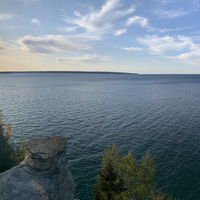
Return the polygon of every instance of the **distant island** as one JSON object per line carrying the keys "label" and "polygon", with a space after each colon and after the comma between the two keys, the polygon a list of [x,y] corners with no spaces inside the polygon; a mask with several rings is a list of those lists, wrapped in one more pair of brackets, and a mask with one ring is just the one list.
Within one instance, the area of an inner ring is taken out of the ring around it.
{"label": "distant island", "polygon": [[84,74],[82,73],[87,74],[131,74],[138,75],[138,73],[134,73],[122,72],[109,72],[93,71],[13,71],[9,72],[0,72],[0,74],[4,74],[19,73],[80,73]]}
{"label": "distant island", "polygon": [[12,72],[0,72],[0,74],[12,74]]}

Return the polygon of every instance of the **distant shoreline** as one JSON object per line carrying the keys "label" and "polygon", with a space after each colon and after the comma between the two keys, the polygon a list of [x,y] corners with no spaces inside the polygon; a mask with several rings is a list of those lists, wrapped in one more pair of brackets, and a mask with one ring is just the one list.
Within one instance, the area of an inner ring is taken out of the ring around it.
{"label": "distant shoreline", "polygon": [[0,72],[0,74],[5,74],[20,73],[74,73],[79,74],[77,73],[86,74],[131,74],[138,75],[138,73],[134,73],[122,72],[109,72],[93,71],[13,71],[9,72]]}
{"label": "distant shoreline", "polygon": [[0,72],[0,74],[12,74],[14,72]]}

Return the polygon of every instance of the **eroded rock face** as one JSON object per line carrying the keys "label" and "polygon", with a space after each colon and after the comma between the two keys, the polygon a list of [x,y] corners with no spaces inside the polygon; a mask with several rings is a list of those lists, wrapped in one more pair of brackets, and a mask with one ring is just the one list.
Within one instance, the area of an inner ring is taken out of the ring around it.
{"label": "eroded rock face", "polygon": [[66,138],[60,136],[43,138],[33,138],[27,142],[27,153],[24,160],[17,166],[0,174],[0,200],[73,200],[76,186],[73,179],[71,174],[67,166],[66,149]]}

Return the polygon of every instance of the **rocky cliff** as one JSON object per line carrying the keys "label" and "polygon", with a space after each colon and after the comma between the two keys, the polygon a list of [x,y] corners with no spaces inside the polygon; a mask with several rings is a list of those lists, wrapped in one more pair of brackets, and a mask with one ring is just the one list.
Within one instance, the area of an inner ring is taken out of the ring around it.
{"label": "rocky cliff", "polygon": [[59,136],[41,139],[43,138],[36,138],[30,139],[27,143],[27,152],[24,160],[17,166],[0,174],[0,200],[73,200],[76,186],[73,179],[71,174],[67,166],[66,149],[66,138]]}

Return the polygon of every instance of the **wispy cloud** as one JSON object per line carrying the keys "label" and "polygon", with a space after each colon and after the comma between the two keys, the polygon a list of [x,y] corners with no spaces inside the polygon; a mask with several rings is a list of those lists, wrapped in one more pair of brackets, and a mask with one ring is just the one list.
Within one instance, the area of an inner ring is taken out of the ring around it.
{"label": "wispy cloud", "polygon": [[156,10],[154,14],[161,18],[174,18],[186,15],[190,13],[192,11],[187,10],[189,11],[186,11],[182,8],[180,8],[176,10],[166,10],[160,9]]}
{"label": "wispy cloud", "polygon": [[191,46],[193,43],[192,44],[192,39],[188,37],[180,36],[174,37],[176,38],[169,36],[159,37],[158,35],[155,35],[151,36],[147,36],[144,38],[138,38],[138,41],[143,44],[145,44],[148,48],[149,53],[152,54],[158,55],[162,55],[167,51],[180,51],[186,48]]}
{"label": "wispy cloud", "polygon": [[35,18],[36,19],[31,19],[31,23],[34,23],[38,25],[39,27],[40,25],[40,21]]}
{"label": "wispy cloud", "polygon": [[190,29],[195,27],[193,26],[189,27],[182,28],[168,29],[159,29],[161,30],[157,29],[157,31],[159,31],[160,33],[171,32],[176,31],[180,31]]}
{"label": "wispy cloud", "polygon": [[0,38],[0,52],[7,52],[11,50],[11,43],[10,43],[7,41],[3,40],[3,38]]}
{"label": "wispy cloud", "polygon": [[167,4],[173,2],[170,0],[162,0],[160,1],[164,4]]}
{"label": "wispy cloud", "polygon": [[173,3],[178,0],[155,0],[159,2],[160,2],[165,5],[166,4],[171,3]]}
{"label": "wispy cloud", "polygon": [[74,10],[74,15],[76,15],[76,16],[81,18],[83,16],[79,13],[81,12],[75,11]]}
{"label": "wispy cloud", "polygon": [[190,64],[198,64],[199,66],[200,62],[200,44],[198,44],[192,43],[190,46],[190,51],[185,53],[183,53],[177,56],[167,56],[167,58],[175,59],[178,60],[183,61]]}
{"label": "wispy cloud", "polygon": [[125,29],[118,29],[120,30],[116,30],[114,34],[115,35],[117,35],[118,36],[123,34],[126,33],[127,30]]}
{"label": "wispy cloud", "polygon": [[144,49],[137,47],[127,47],[125,48],[120,48],[128,51],[142,51]]}
{"label": "wispy cloud", "polygon": [[188,52],[190,53],[186,53],[176,56],[172,57],[174,56],[168,56],[167,58],[175,59],[178,60],[183,61],[190,64],[195,64],[200,65],[200,48],[199,50]]}
{"label": "wispy cloud", "polygon": [[42,37],[37,37],[29,36],[27,35],[20,39],[19,42],[24,48],[27,51],[31,53],[35,53],[50,54],[56,52],[71,52],[73,53],[82,50],[86,50],[92,48],[86,43],[89,41],[94,39],[90,38],[85,38],[81,36],[73,36],[53,35],[49,35]]}
{"label": "wispy cloud", "polygon": [[36,2],[40,2],[40,0],[14,0],[17,1],[25,5],[25,6],[29,3]]}
{"label": "wispy cloud", "polygon": [[148,19],[140,16],[134,16],[129,18],[128,18],[126,22],[127,27],[128,26],[132,24],[138,24],[142,27],[149,27]]}
{"label": "wispy cloud", "polygon": [[198,31],[194,31],[190,34],[195,35],[200,35],[200,30],[196,30]]}
{"label": "wispy cloud", "polygon": [[[200,64],[200,47],[199,40],[196,44],[194,41],[194,38],[193,38],[182,36],[173,37],[169,36],[159,37],[158,35],[155,35],[151,36],[146,36],[146,38],[139,38],[138,41],[143,44],[145,44],[148,48],[148,52],[151,54],[158,55],[162,55],[167,58],[174,59],[185,62],[191,64]],[[166,51],[172,51],[181,52],[180,54],[176,56],[165,56]],[[182,52],[183,50],[184,52],[183,54]]]}
{"label": "wispy cloud", "polygon": [[66,26],[64,27],[58,27],[58,30],[61,31],[67,32],[71,32],[75,31],[78,27],[77,26],[71,27]]}
{"label": "wispy cloud", "polygon": [[17,16],[13,13],[3,13],[5,14],[0,14],[0,21],[3,21],[14,18],[15,17]]}
{"label": "wispy cloud", "polygon": [[8,29],[8,30],[16,28],[16,25],[12,26],[5,25],[1,26],[0,25],[0,29]]}
{"label": "wispy cloud", "polygon": [[200,4],[200,2],[197,0],[193,0],[192,4],[193,4],[194,7],[199,8]]}
{"label": "wispy cloud", "polygon": [[100,10],[94,11],[96,10],[91,10],[91,12],[87,14],[83,15],[80,13],[76,11],[75,14],[79,18],[71,19],[66,17],[64,20],[65,21],[68,23],[75,24],[80,27],[86,30],[87,32],[92,33],[92,32],[105,33],[111,29],[114,25],[113,22],[118,19],[122,17],[130,14],[134,12],[135,11],[135,7],[133,6],[127,9],[119,9],[121,6],[120,2],[122,1],[120,0],[107,0],[105,4],[102,6]]}
{"label": "wispy cloud", "polygon": [[74,58],[58,57],[56,59],[58,63],[62,64],[66,62],[73,62],[71,61],[76,62],[91,63],[96,63],[109,62],[111,59],[107,56],[103,56],[91,55],[87,54],[82,57]]}
{"label": "wispy cloud", "polygon": [[4,45],[0,44],[0,51],[5,51],[7,49]]}

